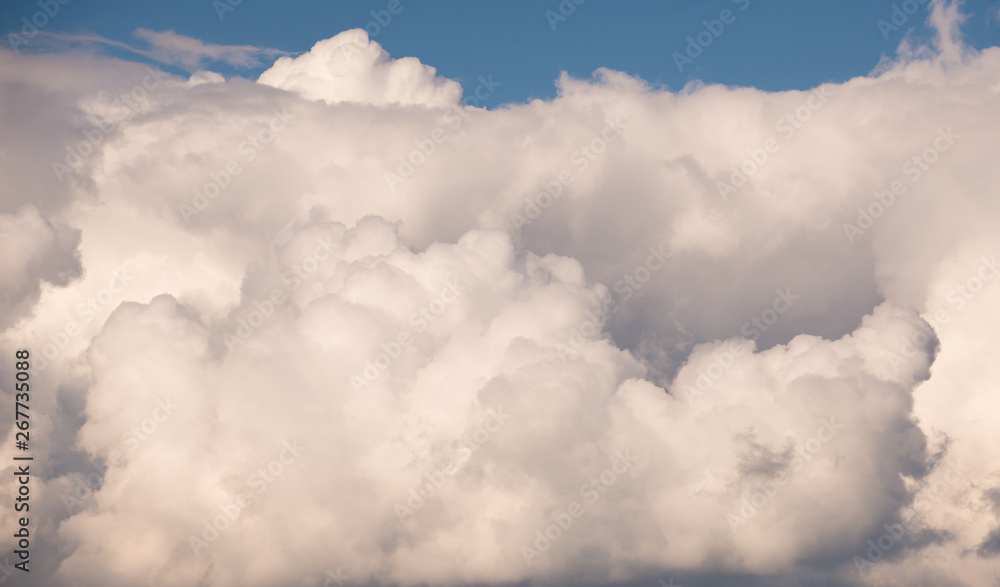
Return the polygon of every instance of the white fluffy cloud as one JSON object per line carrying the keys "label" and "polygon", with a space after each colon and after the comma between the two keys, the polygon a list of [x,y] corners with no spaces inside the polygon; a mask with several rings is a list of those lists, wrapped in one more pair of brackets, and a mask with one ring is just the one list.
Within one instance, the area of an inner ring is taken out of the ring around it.
{"label": "white fluffy cloud", "polygon": [[[628,584],[673,577],[684,584],[984,584],[992,579],[1000,521],[995,443],[1000,375],[989,350],[1000,344],[997,136],[1000,50],[970,51],[954,32],[959,13],[937,4],[932,21],[942,34],[932,49],[911,48],[872,75],[799,93],[693,85],[679,92],[656,90],[622,73],[600,70],[592,81],[560,77],[558,98],[489,111],[461,106],[461,87],[411,58],[393,60],[361,31],[346,31],[294,59],[281,58],[256,83],[209,74],[160,80],[126,107],[112,102],[143,84],[144,67],[96,58],[0,55],[0,94],[21,112],[19,125],[47,128],[28,151],[0,138],[0,167],[17,157],[38,172],[20,181],[52,194],[29,204],[21,190],[2,191],[4,350],[33,349],[35,396],[37,533],[51,563],[31,575],[37,585],[320,585],[346,575],[349,584]],[[58,179],[50,166],[110,121],[92,151]],[[68,69],[100,75],[99,85],[83,75],[55,84]],[[13,512],[2,510],[0,527],[13,531]],[[44,112],[28,98],[48,95]]]}
{"label": "white fluffy cloud", "polygon": [[360,29],[353,29],[316,43],[308,53],[294,58],[282,57],[260,76],[259,83],[296,92],[308,99],[321,100],[329,104],[345,102],[357,102],[375,105],[407,105],[442,106],[457,105],[462,95],[461,86],[456,82],[436,75],[436,70],[413,57],[391,59],[378,43],[369,40],[367,33]]}

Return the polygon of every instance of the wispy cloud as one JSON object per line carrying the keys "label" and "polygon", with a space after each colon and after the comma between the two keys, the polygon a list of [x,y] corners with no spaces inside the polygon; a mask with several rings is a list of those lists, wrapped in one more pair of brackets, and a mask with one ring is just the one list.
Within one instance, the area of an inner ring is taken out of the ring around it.
{"label": "wispy cloud", "polygon": [[50,46],[74,46],[108,47],[126,51],[165,65],[175,66],[191,71],[203,68],[207,63],[222,63],[241,68],[248,68],[262,65],[274,58],[293,54],[277,49],[247,45],[222,45],[209,43],[179,34],[172,30],[160,32],[141,28],[134,31],[134,36],[145,43],[147,47],[137,47],[124,42],[106,38],[96,34],[68,34],[40,32],[41,40]]}
{"label": "wispy cloud", "polygon": [[262,64],[261,58],[273,58],[291,54],[275,49],[245,45],[222,45],[206,43],[197,39],[178,34],[172,30],[158,32],[147,29],[139,29],[134,32],[135,36],[149,43],[152,48],[148,53],[150,57],[162,63],[176,65],[189,68],[197,68],[207,61],[221,62],[238,67],[253,67]]}

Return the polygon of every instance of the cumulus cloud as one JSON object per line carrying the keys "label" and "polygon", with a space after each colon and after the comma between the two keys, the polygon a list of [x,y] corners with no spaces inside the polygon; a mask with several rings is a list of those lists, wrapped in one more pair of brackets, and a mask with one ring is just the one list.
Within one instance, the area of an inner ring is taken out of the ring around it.
{"label": "cumulus cloud", "polygon": [[315,44],[309,52],[297,57],[282,57],[258,78],[260,83],[295,92],[310,100],[321,100],[329,104],[344,102],[358,102],[376,105],[396,104],[401,105],[448,106],[459,104],[462,92],[461,87],[457,82],[436,75],[436,70],[413,57],[394,59],[377,43],[370,40],[364,29],[352,29]]}
{"label": "cumulus cloud", "polygon": [[[679,91],[661,90],[620,72],[599,69],[592,80],[559,77],[557,98],[487,110],[463,106],[460,86],[413,58],[392,59],[361,30],[345,31],[296,58],[282,57],[255,82],[204,72],[182,79],[99,57],[0,54],[0,95],[16,109],[14,133],[0,140],[4,170],[21,163],[33,172],[2,193],[4,349],[31,348],[35,363],[37,429],[38,539],[53,562],[31,574],[36,585],[179,585],[466,584],[650,584],[670,576],[685,584],[984,584],[991,580],[997,552],[996,397],[1000,278],[995,152],[1000,49],[972,50],[960,43],[961,12],[940,2],[931,7],[938,44],[905,50],[870,75],[805,91],[767,92],[694,83]],[[82,141],[92,150],[60,178],[51,169]],[[45,132],[16,150],[14,140],[37,123]],[[12,533],[17,521],[2,509],[0,526]],[[13,409],[14,390],[3,387],[5,409]]]}

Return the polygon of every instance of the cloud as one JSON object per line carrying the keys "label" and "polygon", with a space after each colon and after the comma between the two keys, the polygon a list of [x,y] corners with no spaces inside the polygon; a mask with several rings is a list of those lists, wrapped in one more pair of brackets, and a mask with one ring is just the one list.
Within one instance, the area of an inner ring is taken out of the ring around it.
{"label": "cloud", "polygon": [[197,39],[178,34],[172,30],[159,32],[141,28],[135,31],[135,36],[149,43],[152,49],[147,54],[160,63],[177,65],[190,69],[199,68],[205,62],[220,62],[239,67],[253,67],[261,64],[261,58],[272,57],[286,54],[284,52],[273,49],[244,45],[221,45],[206,43]]}
{"label": "cloud", "polygon": [[[600,69],[592,79],[558,78],[556,99],[487,110],[461,106],[460,86],[412,58],[393,60],[361,31],[346,31],[295,58],[282,58],[256,82],[203,72],[184,79],[154,75],[136,63],[66,54],[0,55],[0,93],[11,106],[0,166],[27,170],[1,193],[0,230],[13,244],[4,277],[4,350],[32,349],[37,412],[37,488],[39,547],[58,555],[31,575],[38,585],[319,585],[337,569],[357,584],[637,584],[672,575],[683,584],[984,584],[993,574],[995,466],[996,395],[1000,281],[995,125],[1000,49],[972,50],[960,44],[958,11],[936,3],[931,18],[945,43],[906,51],[873,74],[807,91],[767,92],[694,83],[678,92],[656,89],[623,73]],[[50,168],[102,124],[112,125],[60,182]],[[156,37],[178,63],[208,51],[168,37]],[[0,526],[14,532],[13,513],[1,510]]]}
{"label": "cloud", "polygon": [[401,105],[456,106],[461,102],[462,87],[456,82],[436,75],[436,70],[412,57],[391,59],[378,43],[369,40],[366,32],[361,29],[352,29],[315,44],[308,53],[294,58],[286,57],[278,59],[270,69],[262,73],[258,81],[263,84],[297,92],[307,99],[323,101],[327,103],[354,102],[376,105],[396,104]]}
{"label": "cloud", "polygon": [[149,59],[161,64],[180,67],[188,71],[197,71],[209,63],[222,63],[240,68],[259,66],[263,59],[286,55],[289,53],[275,49],[245,45],[222,45],[206,43],[198,39],[181,35],[172,30],[160,31],[139,28],[134,32],[134,36],[146,42],[150,47],[141,48],[93,34],[68,34],[39,31],[40,40],[48,45],[56,48],[107,47],[118,49]]}
{"label": "cloud", "polygon": [[[670,394],[642,379],[644,367],[603,338],[585,343],[567,363],[561,355],[562,334],[596,308],[604,291],[586,286],[580,264],[568,258],[516,253],[504,232],[472,230],[454,244],[437,244],[415,254],[382,219],[368,218],[352,229],[326,221],[305,226],[248,278],[229,327],[205,328],[196,311],[167,296],[118,307],[87,353],[93,375],[79,447],[102,460],[126,452],[126,462],[109,470],[92,503],[62,526],[62,537],[80,547],[62,564],[63,575],[109,581],[96,559],[124,569],[117,579],[126,585],[149,571],[145,543],[183,539],[187,547],[173,566],[155,571],[164,583],[240,584],[289,576],[293,550],[316,564],[332,559],[362,581],[444,581],[458,573],[492,581],[517,581],[539,574],[572,581],[583,571],[593,580],[610,580],[636,563],[685,567],[725,544],[741,561],[723,570],[770,573],[787,569],[797,560],[849,548],[851,540],[893,513],[905,496],[902,475],[924,476],[924,437],[908,415],[913,385],[928,375],[929,357],[923,348],[897,373],[880,350],[896,338],[917,333],[920,320],[883,306],[852,336],[835,342],[807,336],[757,355],[746,341],[712,391],[694,399]],[[519,546],[535,544],[534,528],[551,524],[550,514],[576,500],[592,507],[551,553],[527,564]],[[638,461],[605,501],[590,502],[581,485],[606,468],[617,451],[634,451]],[[253,472],[292,439],[308,448],[287,471],[256,494]],[[474,448],[463,468],[422,503],[411,497],[433,471],[462,456],[453,441],[471,436]],[[154,411],[157,399],[176,403],[176,412],[129,454],[119,434]],[[620,550],[614,545],[633,532],[670,545],[683,536],[686,554]],[[696,373],[720,355],[713,344],[696,349],[674,383],[675,389],[696,385]],[[323,512],[322,541],[286,541],[308,511]],[[510,421],[479,447],[474,432],[493,410]],[[237,568],[212,562],[248,556],[253,548],[273,553],[274,560]],[[782,471],[791,481],[761,505],[754,496]],[[580,559],[579,552],[599,548],[616,562],[610,567]],[[764,549],[762,537],[778,530],[789,540]],[[208,527],[229,508],[234,529]],[[773,456],[773,470],[750,466],[762,452]],[[293,500],[296,504],[284,521],[267,521]],[[293,384],[296,403],[273,391]],[[788,519],[807,502],[824,506]],[[288,362],[311,364],[308,372],[283,368]],[[365,368],[382,365],[389,363],[371,382]],[[448,297],[449,278],[465,286]],[[743,499],[753,499],[760,513],[743,509]],[[311,274],[309,259],[328,249]],[[243,493],[252,504],[231,509]],[[390,347],[403,332],[411,343]],[[270,526],[270,541],[253,529]],[[857,498],[887,494],[897,501]],[[817,522],[837,517],[817,533]],[[103,504],[116,494],[114,512]],[[197,461],[167,455],[199,455]]]}
{"label": "cloud", "polygon": [[[982,542],[978,546],[976,550],[977,555],[983,558],[990,558],[1000,556],[1000,527],[991,531]],[[994,514],[1000,517],[1000,489],[994,488],[985,492],[984,497],[989,503]]]}
{"label": "cloud", "polygon": [[36,208],[30,204],[21,207],[16,213],[0,215],[0,233],[5,254],[0,264],[0,306],[3,318],[1,326],[9,327],[29,313],[38,301],[43,285],[65,286],[81,275],[81,265],[77,249],[80,239],[80,231],[63,223],[53,223],[41,216]]}

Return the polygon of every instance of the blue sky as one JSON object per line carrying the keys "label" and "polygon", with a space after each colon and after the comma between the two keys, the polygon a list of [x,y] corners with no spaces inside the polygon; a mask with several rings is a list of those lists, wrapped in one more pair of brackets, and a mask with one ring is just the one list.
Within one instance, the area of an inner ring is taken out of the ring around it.
{"label": "blue sky", "polygon": [[[335,2],[324,0],[276,2],[244,0],[220,19],[213,0],[157,1],[106,0],[98,1],[71,0],[46,24],[45,31],[69,34],[92,33],[141,47],[133,33],[136,29],[169,30],[210,43],[265,46],[293,53],[306,52],[315,42],[350,28],[367,27],[393,57],[414,56],[437,68],[441,75],[461,81],[467,92],[475,87],[479,75],[490,75],[502,85],[491,100],[494,104],[553,97],[554,81],[563,69],[575,77],[586,77],[602,66],[639,76],[655,85],[678,89],[692,79],[771,90],[800,89],[868,73],[883,55],[892,55],[906,32],[920,38],[928,36],[924,4],[896,30],[880,31],[878,20],[891,21],[894,5],[903,6],[902,0],[847,0],[839,2],[803,2],[796,0],[693,0],[616,2],[588,0],[579,5],[567,0],[560,13],[560,0],[512,0],[492,2],[400,0],[402,9],[384,26],[375,24],[372,11],[385,15],[390,0]],[[971,0],[962,5],[969,18],[963,27],[966,43],[976,48],[1000,44],[999,4],[994,0]],[[684,53],[689,40],[705,30],[702,20],[717,20],[724,9],[732,10],[731,21],[701,54],[679,72],[673,53]],[[6,34],[20,29],[21,18],[39,11],[37,0],[6,1],[0,11],[0,31]],[[265,68],[235,70],[219,63],[214,69],[228,75],[254,76]]]}

